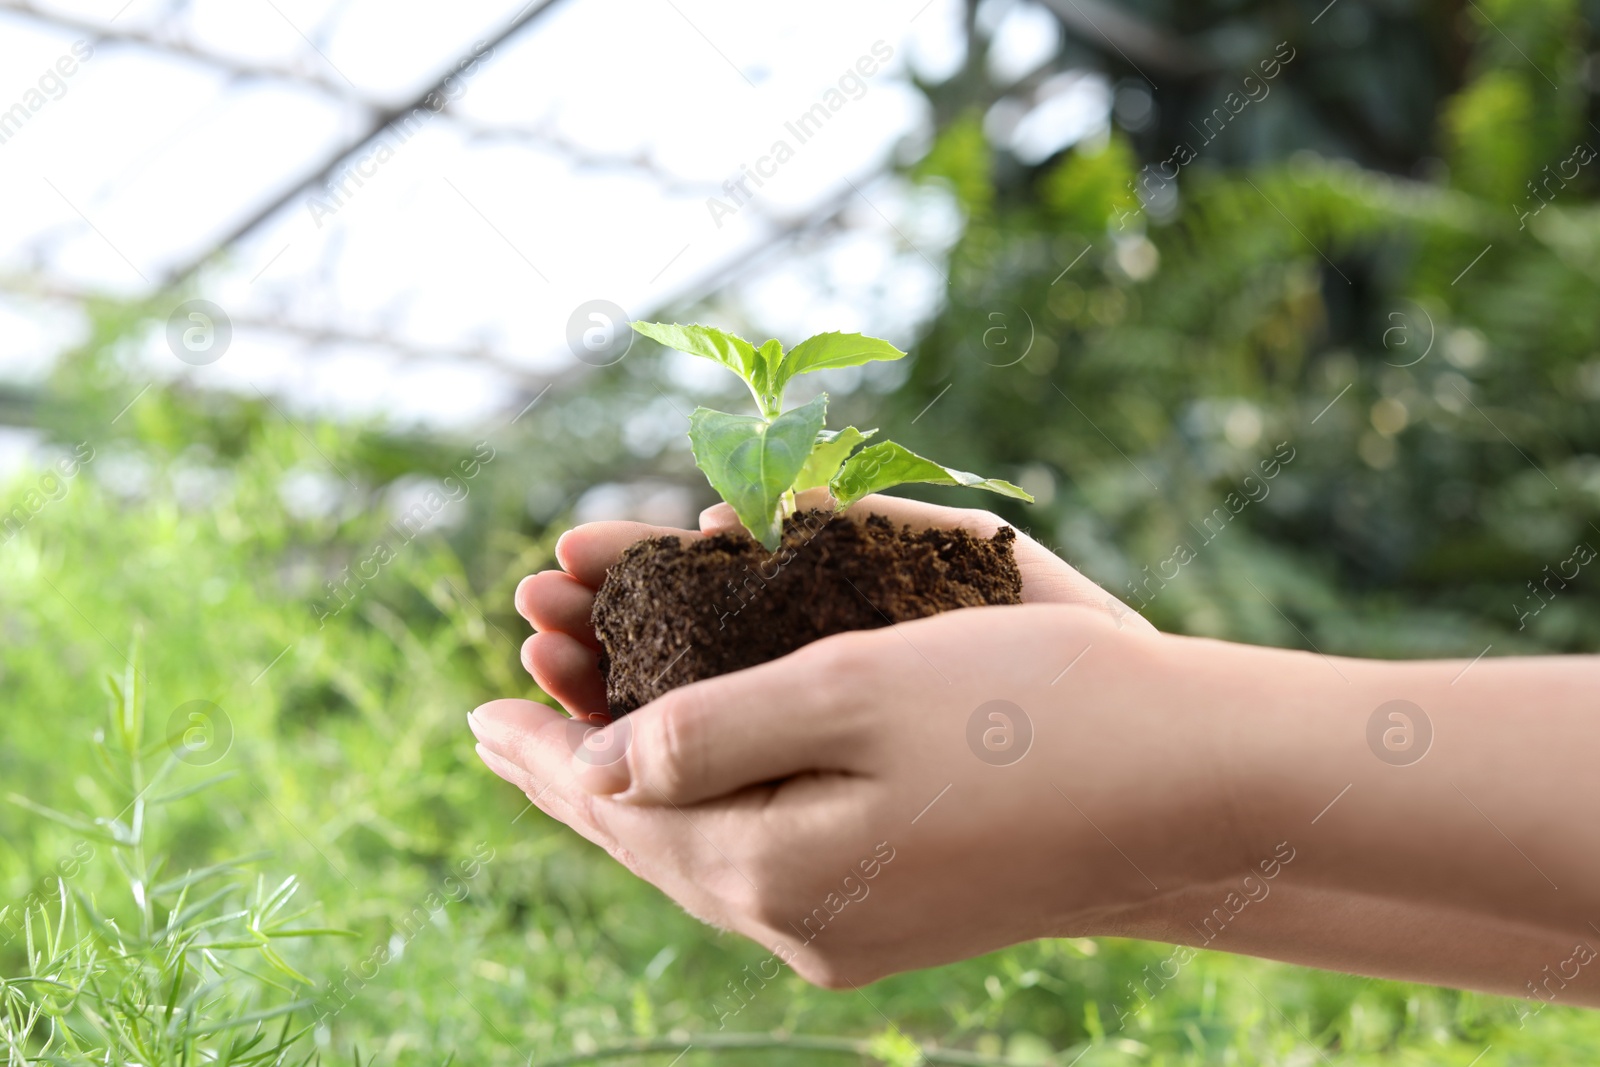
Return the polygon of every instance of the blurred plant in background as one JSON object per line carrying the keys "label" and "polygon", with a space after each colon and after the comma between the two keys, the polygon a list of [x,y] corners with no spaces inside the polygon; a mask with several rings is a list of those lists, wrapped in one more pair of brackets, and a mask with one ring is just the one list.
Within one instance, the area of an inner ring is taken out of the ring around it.
{"label": "blurred plant in background", "polygon": [[[959,113],[919,169],[960,196],[969,223],[950,261],[951,301],[918,346],[909,395],[893,398],[908,419],[947,384],[950,392],[915,425],[925,437],[961,436],[954,450],[1003,471],[1007,462],[1053,505],[1012,513],[1164,628],[1356,654],[1408,656],[1600,647],[1599,586],[1566,578],[1534,590],[1580,543],[1600,544],[1600,318],[1595,317],[1599,172],[1578,166],[1577,146],[1600,145],[1585,84],[1591,60],[1573,45],[1589,33],[1577,3],[1467,5],[1445,18],[1397,26],[1372,6],[1333,6],[1328,20],[1377,20],[1349,50],[1297,42],[1260,105],[1238,95],[1268,86],[1259,63],[1283,57],[1266,16],[1232,68],[1159,93],[1160,107],[1132,91],[1141,122],[1037,167],[1021,167],[995,150],[977,110]],[[1415,79],[1446,51],[1463,79],[1456,94],[1438,100],[1438,126],[1387,139],[1378,127],[1412,122]],[[1279,7],[1259,4],[1226,14],[1203,5],[1174,23],[1212,16],[1216,33]],[[1258,470],[1283,442],[1296,457],[1273,482]],[[1172,145],[1191,145],[1199,158],[1170,182]],[[1208,143],[1212,110],[1240,114]]]}
{"label": "blurred plant in background", "polygon": [[10,1065],[36,1062],[159,1065],[201,1062],[272,1066],[305,1061],[297,1049],[310,1030],[303,993],[313,984],[285,956],[278,943],[340,934],[300,922],[315,906],[287,910],[300,885],[292,875],[271,889],[260,873],[252,885],[243,872],[261,855],[233,857],[182,871],[169,870],[160,830],[164,810],[233,775],[233,771],[175,788],[167,781],[182,764],[183,748],[167,737],[148,738],[142,663],[136,647],[121,679],[110,675],[110,731],[96,730],[90,744],[100,774],[84,783],[106,803],[121,804],[117,814],[92,819],[66,814],[13,794],[13,804],[74,834],[88,851],[75,847],[71,864],[58,864],[47,898],[0,910],[0,925],[25,953],[24,974],[0,980],[0,1032]]}
{"label": "blurred plant in background", "polygon": [[[0,546],[0,679],[7,715],[0,775],[27,804],[0,811],[0,879],[13,908],[0,954],[11,1061],[77,1062],[64,1027],[95,1062],[277,1062],[297,1034],[305,1055],[342,1060],[355,1046],[388,1062],[581,1062],[640,1048],[692,1063],[811,1063],[832,1052],[912,1064],[931,1041],[945,1062],[1479,1064],[1586,1062],[1600,1041],[1593,1014],[1201,953],[1174,978],[1149,984],[1168,949],[1113,940],[1044,942],[876,984],[862,996],[821,992],[782,975],[738,1014],[739,1040],[718,1029],[719,1008],[764,953],[702,927],[480,770],[460,716],[487,695],[541,696],[516,663],[524,626],[509,609],[516,580],[550,563],[553,538],[603,490],[643,513],[710,501],[677,436],[706,387],[687,388],[667,357],[644,346],[464,440],[403,434],[379,426],[302,422],[270,401],[146,385],[128,355],[163,311],[108,304],[27,410],[65,454],[93,452],[58,492],[25,471],[0,499],[28,513]],[[1422,5],[1132,4],[1145,36],[1077,28],[1045,66],[1019,76],[997,61],[1021,4],[973,5],[964,63],[926,91],[936,129],[904,176],[931,211],[956,206],[963,226],[943,262],[948,295],[899,368],[842,371],[826,382],[839,416],[1022,484],[1040,504],[1002,511],[1166,629],[1369,656],[1475,655],[1600,649],[1600,568],[1573,569],[1580,544],[1600,548],[1600,163],[1578,149],[1599,146],[1588,39],[1597,11],[1570,0]],[[1068,91],[1083,67],[1103,70],[1115,122],[1042,155],[1027,117]],[[300,938],[279,955],[289,889],[300,886],[344,937]],[[659,312],[765,336],[731,286],[696,305]],[[110,743],[95,736],[98,677],[140,662],[118,685]],[[443,890],[483,843],[495,855],[457,893]],[[129,725],[141,681],[161,745]],[[192,701],[214,709],[201,745],[184,741]],[[39,807],[121,813],[101,822],[45,817]],[[162,867],[145,843],[160,808]]]}

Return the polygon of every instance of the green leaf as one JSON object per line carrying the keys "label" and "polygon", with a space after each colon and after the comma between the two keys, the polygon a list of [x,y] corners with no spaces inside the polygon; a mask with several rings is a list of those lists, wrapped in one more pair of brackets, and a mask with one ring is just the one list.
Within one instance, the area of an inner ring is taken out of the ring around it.
{"label": "green leaf", "polygon": [[[107,828],[107,824],[103,820],[94,822],[40,805],[29,798],[16,794],[9,794],[5,799],[11,803],[41,817],[64,826],[80,834],[110,844],[122,843],[122,837]],[[114,823],[115,827],[125,829],[121,823]]]}
{"label": "green leaf", "polygon": [[152,886],[150,892],[152,898],[168,896],[216,876],[241,872],[243,864],[274,855],[269,849],[232,858],[226,861],[201,868],[191,869],[172,879]]}
{"label": "green leaf", "polygon": [[770,551],[776,550],[781,540],[783,495],[791,488],[809,456],[825,418],[827,397],[824,393],[807,404],[780,415],[770,423],[761,418],[733,415],[701,408],[691,414],[689,435],[696,463],[753,536]]}
{"label": "green leaf", "polygon": [[[204,1036],[253,1025],[260,1022],[316,1006],[313,1001],[304,999],[278,1005],[271,1008],[234,1016],[222,1021],[201,1026],[190,1031],[193,1036]],[[307,979],[307,984],[313,984]]]}
{"label": "green leaf", "polygon": [[796,492],[827,485],[852,451],[860,444],[874,435],[877,429],[861,431],[854,427],[847,427],[839,431],[821,431],[794,487]]}
{"label": "green leaf", "polygon": [[902,1032],[892,1026],[873,1036],[868,1045],[868,1055],[888,1067],[920,1067],[927,1062],[922,1049]]}
{"label": "green leaf", "polygon": [[978,475],[943,467],[892,442],[884,442],[863,449],[845,462],[830,483],[831,492],[841,509],[867,495],[899,484],[922,483],[963,486],[983,489],[1032,503],[1033,497],[1018,487],[1000,479],[985,479]]}
{"label": "green leaf", "polygon": [[907,355],[886,341],[857,334],[829,332],[816,335],[795,346],[783,359],[771,383],[771,391],[779,395],[790,380],[798,375],[821,370],[858,365],[874,360],[897,360]]}
{"label": "green leaf", "polygon": [[153,806],[164,805],[208,789],[217,784],[235,777],[240,773],[236,770],[230,770],[157,797],[152,797],[149,802]]}
{"label": "green leaf", "polygon": [[761,345],[758,351],[769,382],[773,380],[783,362],[784,354],[781,342],[776,339],[770,339]]}
{"label": "green leaf", "polygon": [[776,339],[770,339],[761,345],[758,354],[760,369],[759,381],[754,385],[758,406],[764,415],[770,418],[776,416],[782,409],[782,386],[777,383],[784,354],[781,342]]}
{"label": "green leaf", "polygon": [[762,410],[766,412],[764,397],[769,391],[770,376],[767,372],[766,350],[773,342],[768,342],[759,353],[751,343],[735,335],[707,326],[651,323],[636,321],[630,324],[635,331],[673,349],[712,360],[728,368],[740,377],[751,390]]}

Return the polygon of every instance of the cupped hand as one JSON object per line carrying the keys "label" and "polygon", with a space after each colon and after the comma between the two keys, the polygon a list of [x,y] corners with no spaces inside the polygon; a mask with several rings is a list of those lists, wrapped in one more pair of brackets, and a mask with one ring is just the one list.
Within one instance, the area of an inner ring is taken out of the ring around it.
{"label": "cupped hand", "polygon": [[[605,709],[588,614],[606,569],[638,538],[666,534],[692,538],[733,525],[724,509],[711,509],[694,532],[610,522],[572,530],[556,550],[564,570],[530,577],[518,590],[518,607],[538,629],[524,655],[532,672],[577,718],[532,701],[494,700],[468,717],[487,766],[699,917],[756,939],[773,954],[756,968],[769,981],[782,965],[835,989],[1044,935],[1107,934],[1175,941],[1360,973],[1521,994],[1528,976],[1588,961],[1586,897],[1553,890],[1596,883],[1591,850],[1566,847],[1587,833],[1594,778],[1583,773],[1596,664],[1582,657],[1389,663],[1161,635],[1028,538],[1017,542],[1027,604],[969,609],[824,639],[770,663],[680,687],[611,724],[586,723]],[[1450,740],[1398,765],[1371,737],[1375,716],[1397,703],[1434,716]],[[901,522],[994,531],[996,517],[871,497],[860,506]],[[1594,981],[1562,975],[1573,1002],[1600,1004]],[[1541,731],[1528,731],[1523,705],[1539,693]],[[1526,870],[1505,854],[1511,840],[1527,842]]]}
{"label": "cupped hand", "polygon": [[[494,700],[468,717],[483,760],[547,813],[567,823],[706,922],[752,937],[810,981],[836,989],[905,969],[946,962],[1033,937],[1123,931],[1120,915],[1178,888],[1199,841],[1193,818],[1226,821],[1226,812],[1205,809],[1197,742],[1161,702],[1141,699],[1139,687],[1161,669],[1166,637],[1119,628],[1109,615],[1065,604],[970,608],[899,625],[827,637],[773,663],[684,686],[594,732],[595,743],[574,745],[575,722],[532,701]],[[567,562],[585,574],[576,547],[566,543]]]}
{"label": "cupped hand", "polygon": [[[515,597],[516,609],[537,631],[522,646],[522,661],[539,685],[576,717],[604,717],[607,709],[603,682],[596,665],[600,646],[590,621],[595,596],[608,570],[629,546],[642,539],[665,536],[687,539],[740,530],[737,518],[727,504],[719,504],[701,513],[699,531],[620,521],[583,524],[565,533],[557,543],[556,556],[561,568],[530,575],[519,584]],[[1136,632],[1155,633],[1148,621],[1020,530],[1013,548],[1022,578],[1024,603],[1072,604],[1091,609]],[[871,495],[854,504],[847,513],[857,516],[876,513],[913,528],[961,528],[987,538],[1008,523],[988,511],[945,507],[886,495]],[[799,494],[800,509],[832,506],[824,489]]]}
{"label": "cupped hand", "polygon": [[[1087,804],[1129,842],[1146,840],[1162,820],[1126,821],[1165,792],[1138,785],[1148,801],[1130,806],[1116,787],[1084,777],[1129,745],[1175,744],[1172,733],[1101,702],[1081,725],[1062,716],[1063,699],[1100,679],[1137,675],[1157,636],[1147,622],[1020,531],[1014,549],[1023,579],[1023,606],[970,609],[887,628],[837,635],[767,665],[680,688],[609,726],[590,614],[606,571],[629,545],[648,537],[692,539],[738,528],[731,510],[723,504],[703,512],[697,532],[621,521],[588,524],[567,532],[555,547],[561,570],[531,575],[516,590],[517,609],[537,630],[522,649],[525,667],[581,724],[533,701],[501,700],[480,707],[469,719],[483,760],[549,814],[564,821],[704,920],[754,937],[811,980],[835,987],[1045,934],[1101,928],[1121,909],[1156,892],[1158,873],[1125,862],[1078,804]],[[987,538],[1005,523],[992,513],[871,495],[853,507],[915,528],[960,527]],[[1041,753],[1095,723],[1065,762]],[[829,505],[824,493],[801,494],[800,507]]]}

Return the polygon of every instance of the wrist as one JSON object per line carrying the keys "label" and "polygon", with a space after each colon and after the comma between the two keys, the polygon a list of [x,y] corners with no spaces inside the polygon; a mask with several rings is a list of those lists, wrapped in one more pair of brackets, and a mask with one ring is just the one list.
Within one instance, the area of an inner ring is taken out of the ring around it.
{"label": "wrist", "polygon": [[[1326,886],[1337,881],[1338,866],[1318,841],[1329,837],[1321,830],[1358,779],[1383,765],[1366,746],[1364,724],[1371,711],[1406,688],[1406,665],[1330,658],[1317,654],[1170,635],[1127,638],[1124,670],[1130,688],[1158,706],[1150,728],[1147,794],[1154,805],[1136,817],[1147,828],[1128,830],[1136,848],[1147,850],[1150,874],[1160,888],[1107,916],[1097,932],[1200,944],[1224,916],[1238,915],[1290,881],[1300,883],[1314,870]],[[1325,862],[1307,863],[1308,848]]]}
{"label": "wrist", "polygon": [[1185,679],[1195,748],[1204,751],[1213,792],[1202,794],[1202,805],[1222,814],[1209,824],[1190,824],[1199,846],[1189,854],[1185,883],[1215,897],[1286,844],[1296,856],[1276,882],[1326,900],[1378,902],[1384,907],[1453,912],[1474,921],[1516,923],[1576,935],[1594,932],[1580,895],[1557,892],[1557,885],[1585,883],[1596,866],[1550,813],[1585,808],[1597,792],[1587,754],[1577,746],[1552,749],[1542,739],[1579,736],[1593,709],[1593,668],[1576,660],[1394,661],[1361,660],[1187,638],[1170,638],[1161,645],[1162,677]]}
{"label": "wrist", "polygon": [[[1061,839],[1086,839],[1100,890],[1092,895],[1100,906],[1074,916],[1057,931],[1176,940],[1169,929],[1190,902],[1267,864],[1276,877],[1293,843],[1281,849],[1282,834],[1268,841],[1263,826],[1251,817],[1235,776],[1245,753],[1239,736],[1249,728],[1236,654],[1270,651],[1116,627],[1111,621],[1088,619],[1081,609],[1062,609],[1065,627],[1055,638],[1063,664],[1080,655],[1069,672],[1047,688],[1050,720],[1039,735],[1046,748],[1034,771],[1051,780],[1037,783],[1034,791],[1055,814]],[[1061,877],[1065,885],[1081,880],[1085,854],[1066,849]]]}
{"label": "wrist", "polygon": [[1583,739],[1592,733],[1593,700],[1600,663],[1582,657],[1408,662],[1363,661],[1178,638],[1161,644],[1160,679],[1186,678],[1217,793],[1204,802],[1229,814],[1212,831],[1193,823],[1199,845],[1180,888],[1121,911],[1093,931],[1213,948],[1410,981],[1442,982],[1497,992],[1569,997],[1574,1003],[1600,1003],[1600,979],[1582,968],[1600,942],[1586,887],[1600,883],[1600,836],[1591,819],[1567,817],[1600,807],[1600,792]]}

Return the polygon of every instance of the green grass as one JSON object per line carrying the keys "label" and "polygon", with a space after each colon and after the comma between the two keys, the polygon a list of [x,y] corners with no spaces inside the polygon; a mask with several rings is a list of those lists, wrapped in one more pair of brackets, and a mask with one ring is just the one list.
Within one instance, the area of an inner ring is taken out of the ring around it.
{"label": "green grass", "polygon": [[[1519,1025],[1520,1002],[1319,972],[1202,952],[1121,1031],[1114,1022],[1131,988],[1169,949],[1118,940],[1040,942],[845,993],[818,991],[785,974],[762,988],[719,1030],[730,988],[766,957],[760,947],[704,927],[492,776],[476,761],[463,713],[490,695],[539,696],[516,663],[524,626],[507,610],[516,579],[549,562],[549,541],[490,531],[464,563],[455,546],[432,534],[413,541],[320,630],[311,606],[325,579],[383,535],[381,512],[303,521],[287,517],[276,490],[285,471],[355,461],[357,437],[321,427],[310,441],[282,422],[250,429],[227,465],[228,487],[208,504],[179,504],[160,463],[148,494],[128,502],[103,485],[99,459],[0,550],[0,689],[5,720],[0,775],[23,804],[0,805],[0,892],[12,908],[0,922],[0,963],[8,1062],[97,1063],[467,1063],[590,1062],[635,1048],[640,1065],[914,1063],[925,1043],[929,1062],[1101,1064],[1542,1064],[1591,1061],[1600,1044],[1600,1015],[1554,1006]],[[187,762],[171,758],[173,740],[195,725],[176,709],[196,699],[216,704],[232,739]],[[38,475],[23,475],[0,498],[15,500]]]}

